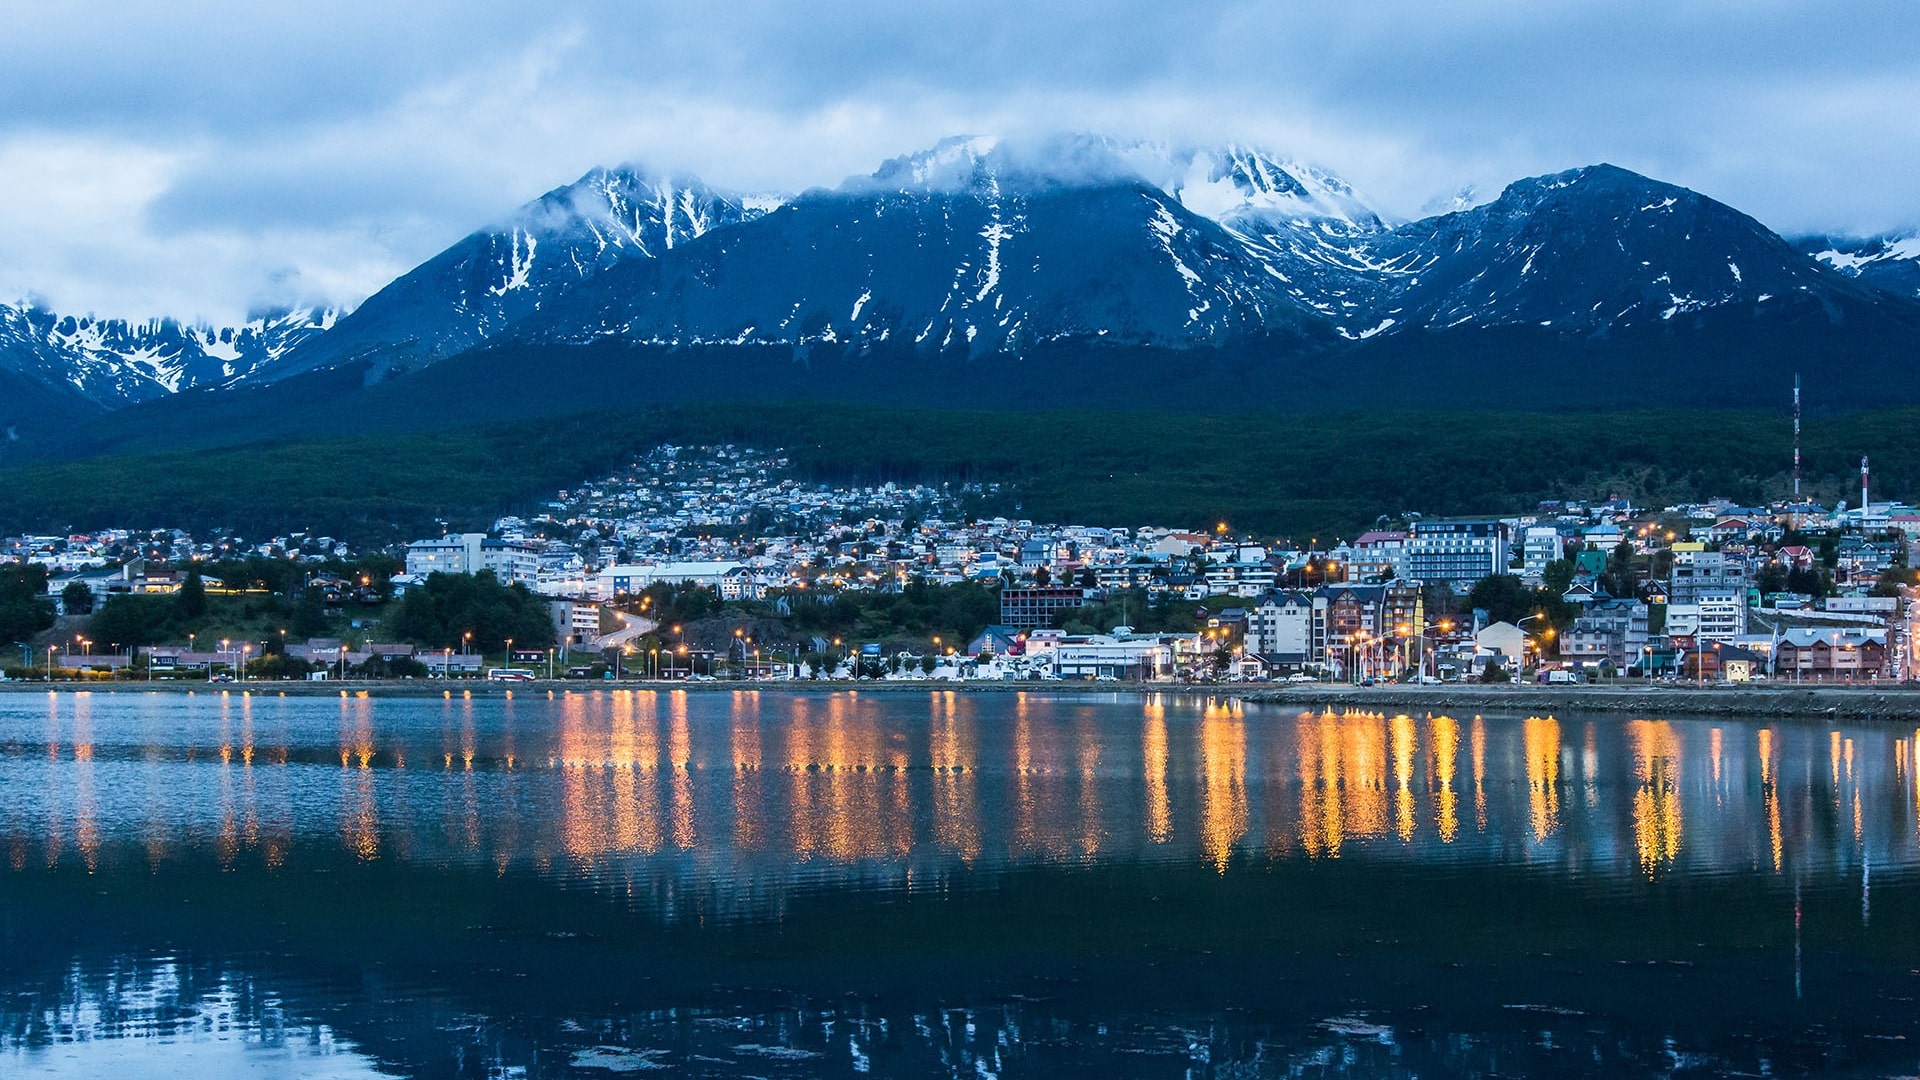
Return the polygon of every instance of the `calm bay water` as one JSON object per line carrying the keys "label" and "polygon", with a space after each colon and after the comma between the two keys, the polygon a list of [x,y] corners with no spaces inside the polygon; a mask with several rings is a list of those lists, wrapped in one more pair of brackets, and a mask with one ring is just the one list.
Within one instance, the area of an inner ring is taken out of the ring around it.
{"label": "calm bay water", "polygon": [[1920,800],[1913,730],[1823,723],[1310,714],[1177,696],[594,692],[548,698],[338,699],[122,694],[0,695],[0,1076],[609,1076],[667,1070],[713,1076],[1170,1076],[1920,1073]]}

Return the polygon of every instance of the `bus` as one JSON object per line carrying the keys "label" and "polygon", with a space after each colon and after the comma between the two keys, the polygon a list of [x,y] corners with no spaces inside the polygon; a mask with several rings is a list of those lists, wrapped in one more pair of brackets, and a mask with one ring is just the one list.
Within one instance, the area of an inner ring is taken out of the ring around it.
{"label": "bus", "polygon": [[536,673],[529,669],[517,668],[492,668],[487,671],[485,678],[494,681],[532,681],[536,680]]}

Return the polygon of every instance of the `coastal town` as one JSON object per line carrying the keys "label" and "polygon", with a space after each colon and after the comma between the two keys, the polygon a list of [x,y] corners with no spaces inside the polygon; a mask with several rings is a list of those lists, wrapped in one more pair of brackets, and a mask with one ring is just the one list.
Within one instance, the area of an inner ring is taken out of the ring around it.
{"label": "coastal town", "polygon": [[[1348,682],[1590,682],[1636,678],[1719,684],[1769,681],[1875,683],[1910,680],[1908,623],[1920,510],[1868,496],[1865,468],[1860,502],[1635,506],[1625,500],[1545,502],[1528,514],[1442,519],[1407,510],[1353,536],[1280,540],[1239,535],[1228,522],[1093,526],[971,514],[968,507],[993,491],[977,485],[832,485],[802,477],[781,452],[726,446],[657,448],[620,470],[573,487],[485,532],[450,532],[379,551],[317,533],[250,539],[190,535],[177,529],[121,529],[0,540],[0,557],[40,595],[13,608],[8,679],[199,679],[400,677]],[[483,577],[545,614],[545,624],[505,632],[421,618],[438,583]],[[250,627],[109,616],[191,591],[196,605],[236,602],[257,615]],[[921,619],[879,617],[887,598],[946,613]],[[276,611],[298,626],[260,624]]]}

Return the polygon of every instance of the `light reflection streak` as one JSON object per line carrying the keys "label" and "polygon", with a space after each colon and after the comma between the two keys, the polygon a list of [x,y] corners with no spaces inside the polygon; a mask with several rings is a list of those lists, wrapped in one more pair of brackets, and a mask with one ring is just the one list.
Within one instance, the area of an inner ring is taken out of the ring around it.
{"label": "light reflection streak", "polygon": [[1455,789],[1459,736],[1457,721],[1447,716],[1437,716],[1429,721],[1435,766],[1436,794],[1436,827],[1441,843],[1452,844],[1458,835],[1458,796]]}
{"label": "light reflection streak", "polygon": [[1152,844],[1167,844],[1171,838],[1171,809],[1168,790],[1168,771],[1169,767],[1168,736],[1164,702],[1160,695],[1153,695],[1148,698],[1145,722],[1142,729],[1143,763],[1143,792],[1146,810],[1146,834]]}
{"label": "light reflection streak", "polygon": [[1531,717],[1523,722],[1525,766],[1529,797],[1529,818],[1533,839],[1537,842],[1544,841],[1556,832],[1560,823],[1559,763],[1561,739],[1560,725],[1556,719]]}
{"label": "light reflection streak", "polygon": [[980,857],[983,848],[976,790],[976,736],[971,717],[972,697],[948,691],[934,698],[929,743],[929,755],[933,772],[933,837],[937,847],[971,865]]}
{"label": "light reflection streak", "polygon": [[[1661,721],[1582,721],[1577,752],[1559,720],[1387,716],[1372,712],[1283,715],[1233,701],[1160,696],[1118,705],[1062,698],[934,693],[905,710],[901,698],[743,691],[713,695],[619,691],[558,695],[550,702],[450,695],[414,709],[423,722],[395,727],[386,701],[346,696],[333,705],[207,695],[176,705],[193,735],[158,711],[124,724],[110,695],[41,698],[0,742],[0,869],[88,871],[144,850],[150,866],[198,853],[221,866],[278,865],[322,836],[354,859],[463,861],[632,880],[647,863],[712,867],[851,866],[923,869],[1153,856],[1232,872],[1250,845],[1270,858],[1506,858],[1522,845],[1531,861],[1640,876],[1710,866],[1894,868],[1920,863],[1920,785],[1911,737],[1870,728]],[[526,747],[535,766],[509,766],[511,739]],[[1467,783],[1473,783],[1473,830],[1463,822]]]}
{"label": "light reflection streak", "polygon": [[1636,720],[1627,724],[1637,784],[1633,799],[1635,847],[1643,873],[1651,876],[1660,868],[1673,865],[1679,854],[1683,832],[1679,784],[1682,741],[1670,722]]}
{"label": "light reflection streak", "polygon": [[1411,785],[1415,752],[1415,733],[1413,720],[1405,714],[1395,715],[1389,724],[1391,733],[1397,833],[1402,842],[1412,842],[1416,825],[1414,799]]}
{"label": "light reflection streak", "polygon": [[1248,811],[1247,804],[1245,726],[1231,706],[1209,702],[1205,710],[1200,729],[1203,785],[1202,802],[1203,811],[1202,840],[1205,857],[1220,872],[1226,872],[1234,848],[1246,830]]}

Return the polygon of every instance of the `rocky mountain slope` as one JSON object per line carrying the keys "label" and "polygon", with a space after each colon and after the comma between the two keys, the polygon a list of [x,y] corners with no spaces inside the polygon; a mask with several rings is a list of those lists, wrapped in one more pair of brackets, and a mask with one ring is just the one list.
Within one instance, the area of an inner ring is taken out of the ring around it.
{"label": "rocky mountain slope", "polygon": [[[1920,240],[1788,240],[1715,199],[1605,164],[1514,182],[1493,201],[1409,222],[1393,221],[1324,169],[1240,146],[1186,147],[1076,135],[1032,140],[953,138],[836,186],[792,196],[749,197],[637,168],[597,170],[463,239],[375,294],[351,313],[285,311],[233,329],[72,319],[31,307],[0,307],[0,370],[54,398],[106,410],[195,389],[274,384],[331,371],[329,386],[376,384],[484,350],[600,350],[593,370],[604,373],[606,349],[693,349],[724,378],[728,348],[808,364],[821,354],[985,361],[1018,385],[1021,358],[1070,346],[1095,359],[1047,370],[1054,385],[1067,375],[1159,386],[1136,371],[1166,352],[1222,354],[1248,387],[1349,363],[1417,383],[1443,354],[1457,376],[1489,332],[1503,335],[1482,366],[1498,367],[1513,350],[1603,356],[1606,341],[1662,339],[1664,355],[1744,355],[1760,342],[1777,367],[1806,342],[1823,353],[1906,375],[1920,313]],[[1130,359],[1102,368],[1100,349]],[[1652,354],[1638,344],[1627,368]]]}

